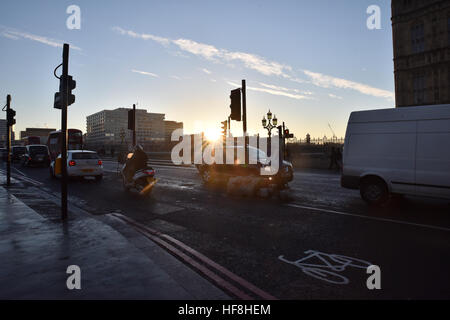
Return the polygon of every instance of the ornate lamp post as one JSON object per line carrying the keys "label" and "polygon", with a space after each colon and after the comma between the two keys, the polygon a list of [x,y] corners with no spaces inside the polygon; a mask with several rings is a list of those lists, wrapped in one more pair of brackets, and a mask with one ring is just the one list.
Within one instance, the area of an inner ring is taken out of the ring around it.
{"label": "ornate lamp post", "polygon": [[263,128],[267,129],[269,138],[271,137],[271,130],[277,127],[277,119],[275,115],[274,116],[272,120],[272,114],[270,110],[270,108],[267,114],[267,121],[265,117],[265,115],[262,120],[262,124]]}
{"label": "ornate lamp post", "polygon": [[274,115],[272,119],[272,114],[270,110],[270,108],[267,114],[267,119],[264,117],[263,116],[262,123],[263,128],[267,129],[268,133],[268,139],[267,148],[268,146],[267,155],[270,156],[271,156],[271,130],[275,128],[277,128],[277,119],[275,115]]}

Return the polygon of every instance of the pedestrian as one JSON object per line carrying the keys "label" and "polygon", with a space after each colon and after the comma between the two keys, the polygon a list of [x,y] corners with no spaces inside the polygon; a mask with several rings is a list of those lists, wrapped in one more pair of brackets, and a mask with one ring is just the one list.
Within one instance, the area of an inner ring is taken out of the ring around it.
{"label": "pedestrian", "polygon": [[336,162],[337,168],[338,170],[342,170],[342,152],[340,147],[336,148]]}
{"label": "pedestrian", "polygon": [[111,147],[110,154],[111,152],[111,157],[113,158],[115,154],[115,150],[114,147]]}
{"label": "pedestrian", "polygon": [[337,156],[336,152],[335,147],[331,147],[330,161],[329,168],[327,169],[332,170],[335,165],[337,166],[336,156]]}

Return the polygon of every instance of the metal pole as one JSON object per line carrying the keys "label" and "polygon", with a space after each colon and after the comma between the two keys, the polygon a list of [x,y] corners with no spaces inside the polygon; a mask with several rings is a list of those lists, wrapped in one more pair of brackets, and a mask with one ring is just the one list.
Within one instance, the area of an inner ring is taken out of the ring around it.
{"label": "metal pole", "polygon": [[248,155],[248,147],[247,130],[247,126],[246,107],[246,81],[242,79],[242,101],[243,121],[243,127],[245,155],[245,164],[249,164]]}
{"label": "metal pole", "polygon": [[[279,141],[279,145],[283,143],[282,142],[281,140],[283,139],[282,132],[282,126],[278,126],[277,129],[278,129],[279,139],[278,137]],[[282,150],[279,148],[278,147],[279,151],[278,149],[279,163],[280,168],[282,164]]]}
{"label": "metal pole", "polygon": [[11,150],[11,128],[8,122],[8,116],[10,112],[10,107],[11,97],[8,93],[7,98],[7,107],[6,111],[7,117],[7,127],[6,125],[7,135],[7,186],[10,186],[11,182],[11,154],[10,156]]}
{"label": "metal pole", "polygon": [[136,115],[136,106],[137,105],[133,104],[133,120],[134,118],[133,125],[133,147],[137,146],[136,145],[136,120],[137,122]]}
{"label": "metal pole", "polygon": [[259,164],[259,153],[260,137],[259,132],[257,135],[257,164]]}
{"label": "metal pole", "polygon": [[286,145],[285,128],[285,123],[283,120],[282,128],[282,132],[283,136],[281,137],[283,137],[282,141],[283,155],[283,159],[287,158],[286,157]]}
{"label": "metal pole", "polygon": [[62,79],[63,81],[62,103],[61,122],[61,135],[62,139],[61,148],[61,167],[62,171],[61,188],[61,210],[62,220],[67,220],[67,179],[68,181],[67,172],[67,118],[68,96],[68,74],[69,52],[69,45],[64,43],[63,50]]}

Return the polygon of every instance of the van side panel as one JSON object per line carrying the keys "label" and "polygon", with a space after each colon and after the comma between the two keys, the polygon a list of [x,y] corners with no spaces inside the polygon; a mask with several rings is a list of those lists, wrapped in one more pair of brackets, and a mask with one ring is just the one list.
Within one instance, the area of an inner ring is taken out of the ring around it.
{"label": "van side panel", "polygon": [[415,163],[416,141],[416,121],[397,121],[393,122],[381,122],[349,123],[346,135],[346,141],[344,149],[344,170],[343,175],[347,176],[362,177],[366,175],[376,175],[382,177],[386,182],[390,191],[396,193],[408,193],[413,194],[415,191]]}
{"label": "van side panel", "polygon": [[450,198],[450,119],[442,119],[438,120],[430,120],[418,121],[417,154],[416,177],[416,185],[417,193],[421,195]]}

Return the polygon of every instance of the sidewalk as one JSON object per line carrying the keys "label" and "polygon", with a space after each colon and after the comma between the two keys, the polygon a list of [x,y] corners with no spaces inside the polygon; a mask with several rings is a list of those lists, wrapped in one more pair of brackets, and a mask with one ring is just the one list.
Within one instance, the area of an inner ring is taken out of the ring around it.
{"label": "sidewalk", "polygon": [[[108,216],[95,217],[81,210],[73,210],[69,213],[70,219],[65,223],[48,220],[26,205],[0,185],[0,299],[189,299],[230,299],[227,295],[131,227]],[[66,286],[67,279],[70,275],[65,273],[68,265],[78,265],[81,269],[81,290],[68,290]]]}

